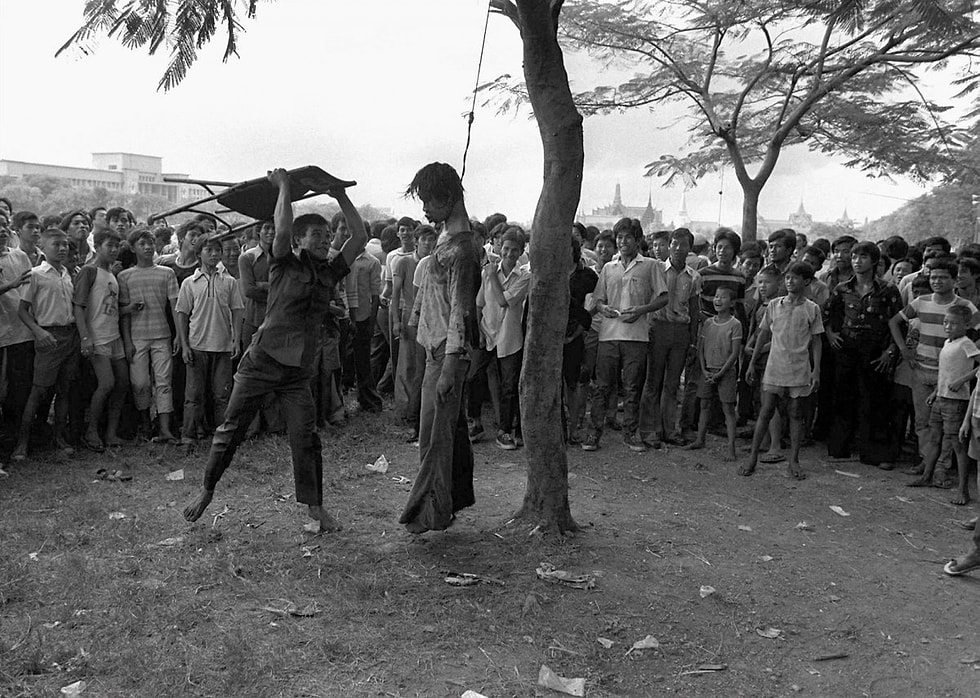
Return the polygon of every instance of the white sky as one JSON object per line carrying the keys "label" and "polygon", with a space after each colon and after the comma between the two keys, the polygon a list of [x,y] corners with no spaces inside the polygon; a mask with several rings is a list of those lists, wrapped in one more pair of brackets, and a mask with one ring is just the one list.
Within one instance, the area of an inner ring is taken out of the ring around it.
{"label": "white sky", "polygon": [[[336,175],[360,182],[350,195],[355,202],[394,207],[395,214],[421,216],[420,206],[399,196],[419,166],[436,159],[460,166],[486,7],[486,0],[357,0],[283,0],[260,4],[257,21],[246,22],[237,58],[221,64],[222,40],[205,49],[183,83],[168,94],[155,90],[168,59],[164,48],[154,58],[103,39],[94,56],[54,58],[54,52],[80,24],[84,0],[1,0],[0,5],[0,158],[88,167],[91,152],[120,151],[163,156],[165,170],[199,178],[238,181],[262,175],[269,167],[317,164]],[[628,114],[589,118],[585,123],[586,164],[580,212],[609,203],[618,181],[627,205],[645,205],[649,190],[668,223],[676,216],[683,189],[661,187],[659,180],[643,178],[645,164],[684,145],[684,130],[655,128],[669,120],[665,114],[635,111]],[[854,221],[878,218],[925,191],[911,182],[870,179],[825,157],[793,149],[784,153],[761,198],[760,213],[771,219],[786,218],[803,201],[816,220],[834,221],[845,207]],[[478,108],[465,179],[469,212],[479,218],[499,209],[513,220],[531,220],[541,183],[541,148],[536,125],[524,115],[498,116],[493,108]],[[481,80],[521,73],[521,45],[516,29],[504,17],[492,15]],[[719,178],[711,177],[687,193],[688,211],[694,219],[715,220],[719,211]],[[566,56],[573,87],[585,89],[603,78],[597,65],[585,56]],[[726,171],[721,204],[723,223],[740,223],[741,193],[730,170]]]}

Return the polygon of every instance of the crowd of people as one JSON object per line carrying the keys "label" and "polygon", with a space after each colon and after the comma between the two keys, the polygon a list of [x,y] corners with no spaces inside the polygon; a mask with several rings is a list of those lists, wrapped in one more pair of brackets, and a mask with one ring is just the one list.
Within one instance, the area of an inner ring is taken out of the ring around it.
{"label": "crowd of people", "polygon": [[[262,432],[289,431],[298,498],[327,531],[339,526],[322,508],[322,466],[317,429],[347,419],[346,392],[364,412],[381,412],[389,394],[395,418],[419,447],[421,467],[401,520],[411,532],[447,528],[458,510],[473,504],[471,443],[487,438],[506,451],[523,446],[518,396],[531,282],[530,233],[499,212],[477,221],[466,212],[459,178],[450,166],[433,163],[418,172],[407,193],[420,199],[431,226],[407,217],[364,223],[342,189],[327,191],[341,206],[331,221],[312,213],[293,218],[288,176],[280,169],[269,175],[280,196],[274,217],[235,232],[204,213],[176,226],[140,224],[122,207],[42,216],[0,198],[0,335],[3,427],[16,436],[9,462],[23,462],[42,438],[69,456],[78,448],[99,452],[141,439],[192,447],[201,438],[211,442],[204,488],[184,514],[191,521],[202,515],[242,439]],[[620,432],[625,448],[638,454],[670,445],[700,450],[715,431],[725,438],[721,456],[747,477],[762,464],[786,463],[787,477],[805,479],[800,447],[822,441],[830,461],[854,460],[889,471],[904,463],[910,486],[953,489],[953,504],[969,502],[969,468],[980,453],[980,348],[980,244],[967,244],[954,253],[947,239],[861,241],[850,235],[814,240],[790,229],[776,230],[761,242],[744,242],[732,229],[720,228],[709,238],[685,229],[644,231],[638,220],[622,218],[608,231],[574,224],[569,244],[569,303],[563,351],[563,428],[566,444],[596,452],[609,432]],[[974,551],[946,565],[949,575],[980,569],[980,531]],[[738,436],[751,438],[748,458],[739,463]]]}

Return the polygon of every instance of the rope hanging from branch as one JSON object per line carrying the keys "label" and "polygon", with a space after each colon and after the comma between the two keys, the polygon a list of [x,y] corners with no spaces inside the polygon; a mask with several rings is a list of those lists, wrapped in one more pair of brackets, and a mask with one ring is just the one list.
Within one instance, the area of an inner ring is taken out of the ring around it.
{"label": "rope hanging from branch", "polygon": [[472,95],[471,109],[467,116],[467,133],[462,162],[460,177],[461,183],[465,176],[467,157],[471,142],[472,127],[475,117],[475,110],[477,94],[479,87],[488,29],[491,6],[491,2],[488,2],[482,41],[477,69],[475,82]]}

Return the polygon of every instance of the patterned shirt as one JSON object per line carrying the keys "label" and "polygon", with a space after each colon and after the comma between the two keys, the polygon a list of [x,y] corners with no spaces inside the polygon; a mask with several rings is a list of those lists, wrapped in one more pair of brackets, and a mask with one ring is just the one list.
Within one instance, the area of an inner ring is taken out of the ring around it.
{"label": "patterned shirt", "polygon": [[735,305],[733,309],[734,316],[741,320],[745,318],[744,303],[746,283],[744,274],[740,270],[733,268],[727,271],[720,269],[716,263],[698,270],[701,285],[700,296],[700,309],[703,320],[716,315],[713,303],[716,290],[721,287],[731,288],[735,295]]}
{"label": "patterned shirt", "polygon": [[962,305],[968,307],[973,318],[969,326],[974,329],[980,326],[976,317],[977,309],[970,301],[955,295],[949,303],[939,303],[934,300],[936,294],[926,294],[912,300],[901,312],[901,316],[906,322],[916,318],[920,319],[919,334],[919,341],[916,347],[916,361],[922,369],[936,373],[939,371],[939,354],[946,341],[946,335],[943,325],[946,310],[954,305]]}
{"label": "patterned shirt", "polygon": [[167,308],[168,300],[175,307],[179,289],[175,273],[171,268],[158,265],[147,267],[131,267],[119,273],[119,303],[124,306],[133,303],[143,303],[142,310],[135,310],[129,315],[131,339],[146,341],[161,339],[168,339],[172,337]]}
{"label": "patterned shirt", "polygon": [[93,265],[86,265],[81,268],[74,282],[74,306],[84,309],[90,340],[96,345],[104,345],[120,339],[118,302],[119,296],[119,285],[117,279],[109,270]]}
{"label": "patterned shirt", "polygon": [[445,341],[445,354],[465,354],[468,349],[478,345],[477,313],[475,303],[479,276],[479,257],[471,231],[464,231],[448,235],[443,232],[426,268],[420,291],[416,298],[413,314],[418,320],[417,343],[433,352]]}
{"label": "patterned shirt", "polygon": [[827,323],[832,331],[842,334],[845,339],[869,343],[872,350],[883,351],[892,342],[888,322],[901,309],[901,299],[897,288],[875,277],[871,283],[871,290],[862,296],[856,292],[857,278],[854,277],[837,285],[831,293],[827,311]]}

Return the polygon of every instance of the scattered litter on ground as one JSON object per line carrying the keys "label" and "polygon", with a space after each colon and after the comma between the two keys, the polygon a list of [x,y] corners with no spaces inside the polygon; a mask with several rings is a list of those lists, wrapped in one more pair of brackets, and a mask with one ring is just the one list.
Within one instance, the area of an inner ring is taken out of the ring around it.
{"label": "scattered litter on ground", "polygon": [[648,635],[643,638],[634,642],[628,651],[626,652],[626,656],[629,656],[634,650],[654,649],[658,649],[660,645],[659,641],[651,635]]}
{"label": "scattered litter on ground", "polygon": [[764,555],[759,558],[764,562],[769,562],[775,559],[773,558],[775,557],[768,555]]}
{"label": "scattered litter on ground", "polygon": [[372,464],[366,464],[366,468],[372,472],[387,473],[389,465],[389,462],[383,454]]}
{"label": "scattered litter on ground", "polygon": [[536,569],[536,574],[541,579],[553,583],[580,589],[590,589],[595,587],[596,581],[596,574],[588,574],[576,575],[564,570],[559,570],[549,563],[543,561]]}
{"label": "scattered litter on ground", "polygon": [[314,617],[320,610],[315,601],[300,606],[287,600],[282,606],[265,606],[261,610],[286,616],[303,617]]}
{"label": "scattered litter on ground", "polygon": [[815,530],[812,525],[805,521],[802,521],[797,524],[795,528],[800,531],[811,532]]}
{"label": "scattered litter on ground", "polygon": [[121,520],[127,518],[126,514],[122,512],[111,512],[108,516],[109,520]]}
{"label": "scattered litter on ground", "polygon": [[395,476],[391,478],[395,483],[405,485],[411,484],[412,481],[408,478],[403,476]]}
{"label": "scattered litter on ground", "polygon": [[311,522],[303,525],[304,531],[315,534],[320,534],[320,524],[317,522]]}
{"label": "scattered litter on ground", "polygon": [[167,538],[160,541],[155,545],[167,547],[178,545],[184,541],[184,536],[177,536],[175,537]]}
{"label": "scattered litter on ground", "polygon": [[570,695],[584,698],[585,694],[585,678],[567,678],[560,676],[552,671],[548,666],[542,665],[539,671],[538,684],[541,686]]}
{"label": "scattered litter on ground", "polygon": [[903,503],[912,504],[913,502],[912,500],[906,497],[900,496],[896,496],[895,498]]}
{"label": "scattered litter on ground", "polygon": [[39,561],[39,553],[37,552],[32,552],[28,554],[29,559],[36,562]]}
{"label": "scattered litter on ground", "polygon": [[714,587],[707,585],[701,585],[699,592],[702,599],[706,598],[711,595],[716,593],[716,589]]}
{"label": "scattered litter on ground", "polygon": [[79,696],[86,689],[86,682],[81,680],[65,686],[60,689],[60,693],[71,698]]}
{"label": "scattered litter on ground", "polygon": [[843,517],[847,517],[851,515],[841,507],[836,505],[831,505],[829,508],[835,513]]}
{"label": "scattered litter on ground", "polygon": [[448,571],[444,580],[448,585],[461,587],[472,586],[482,583],[492,584],[500,586],[505,586],[502,581],[494,578],[470,573],[463,573]]}
{"label": "scattered litter on ground", "polygon": [[764,629],[758,628],[754,631],[761,637],[769,639],[777,639],[782,635],[782,631],[772,627]]}
{"label": "scattered litter on ground", "polygon": [[461,698],[488,698],[485,696],[475,691],[471,690],[468,690],[461,694]]}
{"label": "scattered litter on ground", "polygon": [[301,546],[302,556],[304,558],[308,558],[312,557],[314,552],[320,548],[320,545],[315,545],[313,546]]}
{"label": "scattered litter on ground", "polygon": [[725,664],[703,664],[698,666],[694,669],[681,672],[678,676],[696,675],[721,672],[727,670],[728,666]]}
{"label": "scattered litter on ground", "polygon": [[858,478],[862,476],[858,474],[840,470],[835,470],[836,473],[847,477]]}
{"label": "scattered litter on ground", "polygon": [[613,641],[603,637],[597,637],[597,642],[601,645],[606,649],[610,649],[615,643]]}
{"label": "scattered litter on ground", "polygon": [[168,481],[180,481],[184,480],[184,469],[179,469],[168,473],[164,478]]}
{"label": "scattered litter on ground", "polygon": [[737,530],[748,532],[752,532],[752,528],[746,525],[739,525]]}
{"label": "scattered litter on ground", "polygon": [[61,621],[53,621],[55,622],[45,623],[42,625],[47,629],[54,629],[61,625]]}
{"label": "scattered litter on ground", "polygon": [[833,653],[814,657],[812,661],[820,662],[825,661],[829,661],[839,659],[844,659],[850,656],[848,655],[850,654],[841,652],[842,653]]}

